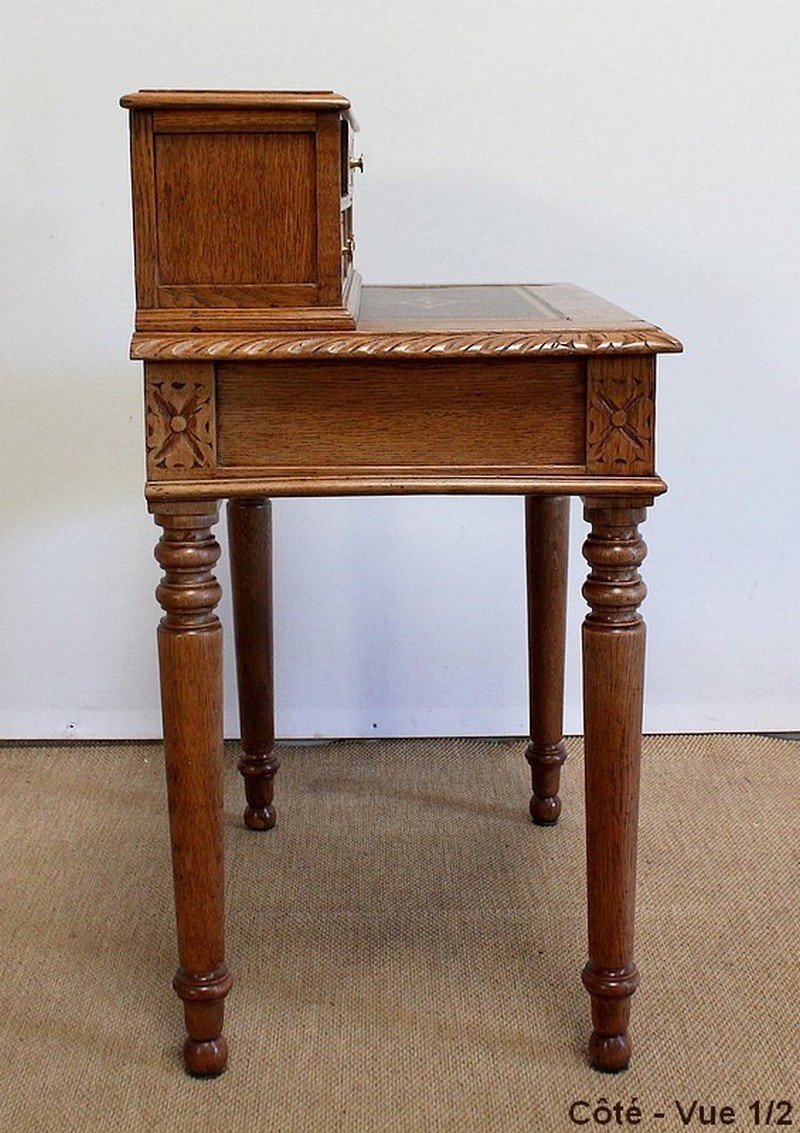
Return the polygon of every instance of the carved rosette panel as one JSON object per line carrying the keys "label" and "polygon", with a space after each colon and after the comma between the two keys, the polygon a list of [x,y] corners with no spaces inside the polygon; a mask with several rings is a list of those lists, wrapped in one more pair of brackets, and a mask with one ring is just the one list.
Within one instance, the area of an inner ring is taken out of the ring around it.
{"label": "carved rosette panel", "polygon": [[649,475],[654,472],[655,378],[655,361],[653,357],[629,357],[625,358],[595,358],[589,362],[587,408],[587,470],[590,474]]}
{"label": "carved rosette panel", "polygon": [[194,364],[148,364],[146,368],[146,439],[148,479],[177,478],[199,469],[216,467],[216,439],[213,365]]}

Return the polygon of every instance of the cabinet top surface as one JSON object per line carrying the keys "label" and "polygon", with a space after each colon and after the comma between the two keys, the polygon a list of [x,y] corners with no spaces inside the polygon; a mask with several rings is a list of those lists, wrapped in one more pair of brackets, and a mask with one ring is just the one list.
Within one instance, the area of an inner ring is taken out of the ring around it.
{"label": "cabinet top surface", "polygon": [[675,353],[683,348],[678,340],[656,326],[570,283],[514,285],[373,286],[363,287],[357,327],[343,331],[264,331],[248,333],[140,332],[134,335],[131,356],[135,358],[155,359],[382,356],[415,357],[463,357],[552,353],[580,355],[618,353]]}
{"label": "cabinet top surface", "polygon": [[153,110],[158,109],[258,108],[267,109],[347,110],[351,107],[349,99],[332,91],[257,91],[223,90],[141,90],[122,96],[120,105],[129,109]]}

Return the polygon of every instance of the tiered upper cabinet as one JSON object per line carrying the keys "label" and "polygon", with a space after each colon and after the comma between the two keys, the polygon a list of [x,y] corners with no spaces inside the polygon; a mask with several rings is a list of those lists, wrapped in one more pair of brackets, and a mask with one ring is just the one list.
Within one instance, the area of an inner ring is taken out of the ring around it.
{"label": "tiered upper cabinet", "polygon": [[352,134],[357,128],[347,99],[332,92],[258,92],[142,91],[122,97],[120,104],[130,110],[137,301],[136,329],[185,331],[353,328],[358,314],[360,278],[353,265],[352,192]]}

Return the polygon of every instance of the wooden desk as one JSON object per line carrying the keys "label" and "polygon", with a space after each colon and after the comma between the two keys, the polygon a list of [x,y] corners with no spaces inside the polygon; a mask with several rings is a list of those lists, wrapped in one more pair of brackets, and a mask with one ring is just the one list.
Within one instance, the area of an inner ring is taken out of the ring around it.
{"label": "wooden desk", "polygon": [[247,805],[245,821],[256,830],[275,824],[270,596],[270,496],[422,493],[520,494],[526,496],[531,694],[532,817],[551,826],[559,815],[568,498],[580,494],[591,529],[583,549],[590,570],[583,592],[590,609],[583,626],[589,959],[582,976],[592,1001],[591,1063],[600,1070],[622,1070],[630,1060],[629,1001],[639,981],[632,950],[645,630],[638,609],[646,590],[637,571],[647,551],[637,529],[654,497],[666,490],[654,467],[655,355],[681,349],[670,335],[571,285],[363,288],[357,325],[345,330],[141,330],[133,336],[132,356],[145,362],[149,507],[163,531],[156,553],[165,573],[157,594],[165,613],[158,632],[180,966],[173,984],[184,1002],[187,1028],[186,1063],[193,1074],[215,1074],[224,1068],[223,1001],[232,981],[224,962],[221,806],[222,637],[215,610],[221,591],[212,571],[221,551],[212,535],[219,499],[229,499],[229,518]]}

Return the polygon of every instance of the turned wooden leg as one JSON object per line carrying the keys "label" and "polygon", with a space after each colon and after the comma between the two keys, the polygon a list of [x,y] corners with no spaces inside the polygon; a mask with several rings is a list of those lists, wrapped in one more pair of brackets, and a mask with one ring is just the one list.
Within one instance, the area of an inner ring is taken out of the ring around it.
{"label": "turned wooden leg", "polygon": [[279,760],[274,753],[274,710],[273,685],[271,502],[266,498],[230,500],[228,506],[228,522],[241,735],[243,753],[238,762],[238,767],[244,778],[247,805],[244,814],[245,825],[254,830],[267,830],[275,826],[277,814],[273,805],[274,777],[279,767]]}
{"label": "turned wooden leg", "polygon": [[563,739],[563,705],[569,510],[569,497],[527,496],[526,501],[526,547],[528,610],[530,741],[525,755],[531,768],[532,792],[530,811],[533,821],[540,825],[555,825],[561,811],[559,792],[560,770],[566,755]]}
{"label": "turned wooden leg", "polygon": [[626,1069],[632,1049],[628,1031],[630,999],[639,982],[633,954],[637,828],[646,626],[637,610],[647,591],[637,571],[647,551],[637,529],[647,510],[637,501],[587,499],[586,517],[593,527],[583,549],[591,570],[582,592],[590,608],[583,629],[586,816],[589,960],[583,972],[583,983],[591,995],[593,1027],[589,1050],[592,1066],[605,1072]]}
{"label": "turned wooden leg", "polygon": [[214,612],[221,591],[212,571],[221,551],[210,530],[218,515],[215,503],[154,505],[155,521],[164,529],[155,554],[165,573],[156,593],[165,613],[158,630],[162,708],[178,942],[179,966],[172,984],[183,1002],[188,1035],[183,1052],[187,1069],[195,1075],[215,1075],[225,1068],[228,1047],[222,1034],[224,997],[233,983],[224,962],[224,916],[222,810],[222,628]]}

